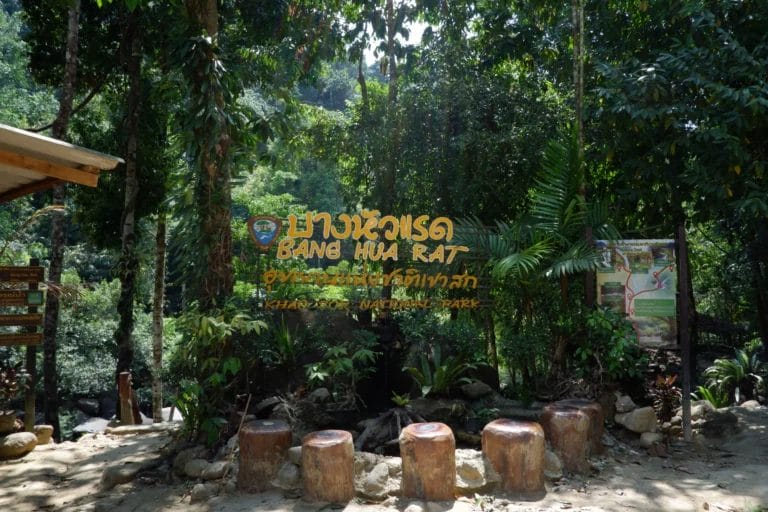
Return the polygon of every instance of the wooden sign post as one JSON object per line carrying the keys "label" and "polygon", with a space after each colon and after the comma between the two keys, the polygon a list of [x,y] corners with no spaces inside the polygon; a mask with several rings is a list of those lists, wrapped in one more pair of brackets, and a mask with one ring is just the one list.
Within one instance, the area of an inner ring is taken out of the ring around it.
{"label": "wooden sign post", "polygon": [[42,342],[42,333],[37,332],[37,327],[42,324],[42,314],[38,313],[38,306],[44,305],[44,295],[38,288],[38,283],[44,280],[44,269],[39,264],[39,259],[31,259],[29,267],[0,266],[0,282],[7,283],[27,283],[27,290],[0,290],[0,307],[19,307],[27,306],[27,314],[0,314],[0,326],[17,326],[25,328],[23,332],[0,333],[0,346],[19,345],[26,345],[26,362],[27,383],[25,394],[25,430],[31,433],[34,429],[35,415],[35,395],[37,346]]}

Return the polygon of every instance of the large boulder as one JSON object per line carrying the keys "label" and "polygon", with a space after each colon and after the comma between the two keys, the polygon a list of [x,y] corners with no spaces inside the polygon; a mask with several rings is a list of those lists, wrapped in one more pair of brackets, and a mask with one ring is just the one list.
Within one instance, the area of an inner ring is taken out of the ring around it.
{"label": "large boulder", "polygon": [[93,417],[100,416],[101,408],[99,400],[91,398],[79,398],[76,403],[76,407],[81,411],[87,415]]}
{"label": "large boulder", "polygon": [[485,383],[481,381],[475,381],[462,385],[460,389],[462,393],[467,399],[471,400],[475,400],[491,394],[494,391],[492,387]]}
{"label": "large boulder", "polygon": [[413,412],[428,422],[438,422],[448,424],[455,424],[467,416],[468,411],[466,403],[461,400],[440,399],[418,398],[410,402],[410,407]]}
{"label": "large boulder", "polygon": [[471,495],[477,492],[488,490],[493,487],[501,481],[501,477],[493,468],[480,451],[469,449],[456,449],[456,486],[458,494],[467,495]]}
{"label": "large boulder", "polygon": [[637,409],[637,405],[633,402],[632,398],[627,395],[622,395],[618,393],[616,394],[615,409],[616,413],[627,413]]}
{"label": "large boulder", "polygon": [[0,438],[0,460],[16,458],[24,456],[33,450],[37,444],[37,437],[34,433],[28,432],[11,433],[4,437]]}
{"label": "large boulder", "polygon": [[733,434],[738,432],[739,428],[738,421],[738,417],[731,411],[727,409],[714,410],[705,415],[705,417],[700,427],[700,431],[705,437],[710,438],[722,437]]}
{"label": "large boulder", "polygon": [[390,476],[389,473],[389,467],[386,462],[381,461],[377,464],[361,478],[358,479],[356,487],[357,492],[366,498],[378,501],[384,499],[393,489],[388,485]]}
{"label": "large boulder", "polygon": [[204,459],[207,454],[207,449],[203,445],[198,445],[180,451],[174,458],[173,467],[174,472],[179,476],[185,476],[185,467],[188,462],[194,459]]}
{"label": "large boulder", "polygon": [[629,430],[640,434],[647,432],[655,432],[658,428],[658,421],[653,407],[644,407],[633,410],[629,412],[616,414],[615,418],[615,422]]}
{"label": "large boulder", "polygon": [[52,438],[54,431],[54,427],[50,425],[35,425],[34,428],[34,432],[37,438],[37,445],[43,445],[48,444],[52,442]]}
{"label": "large boulder", "polygon": [[559,456],[553,451],[547,448],[545,452],[544,467],[544,475],[547,479],[555,481],[561,479],[563,476],[563,463]]}
{"label": "large boulder", "polygon": [[301,471],[298,465],[296,465],[286,460],[279,468],[275,477],[270,483],[274,487],[288,491],[298,489],[302,487],[301,480]]}

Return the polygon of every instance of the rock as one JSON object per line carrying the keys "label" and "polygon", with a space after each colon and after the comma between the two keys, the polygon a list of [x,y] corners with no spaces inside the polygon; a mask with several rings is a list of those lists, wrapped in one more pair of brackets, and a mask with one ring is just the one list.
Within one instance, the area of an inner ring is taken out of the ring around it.
{"label": "rock", "polygon": [[[166,422],[183,422],[184,419],[181,413],[178,409],[170,407],[164,407],[161,412],[163,421]],[[173,415],[171,418],[171,411],[173,411]]]}
{"label": "rock", "polygon": [[276,406],[282,402],[281,398],[275,397],[269,397],[259,402],[255,407],[255,414],[257,418],[265,418],[269,416],[269,415]]}
{"label": "rock", "polygon": [[[715,410],[714,406],[710,402],[706,400],[695,400],[691,402],[691,419],[698,419],[704,417],[707,413]],[[675,412],[675,416],[679,416],[682,417],[682,407],[678,407]]]}
{"label": "rock", "polygon": [[301,464],[302,450],[302,446],[295,446],[288,449],[288,460],[295,465],[300,466]]}
{"label": "rock", "polygon": [[273,486],[287,491],[301,488],[301,474],[299,466],[287,461],[285,461],[278,470],[276,477],[270,482]]}
{"label": "rock", "polygon": [[385,457],[383,461],[387,464],[389,471],[389,476],[392,478],[401,478],[402,472],[402,459],[399,457]]}
{"label": "rock", "polygon": [[54,427],[50,425],[35,425],[34,428],[34,433],[37,438],[37,445],[43,445],[48,444],[52,442],[52,438],[54,431]]}
{"label": "rock", "polygon": [[223,477],[227,470],[229,465],[229,461],[217,461],[212,463],[206,468],[204,468],[200,476],[203,480],[209,481],[210,480],[217,480]]}
{"label": "rock", "polygon": [[654,432],[657,430],[658,426],[656,415],[652,407],[644,407],[633,410],[630,412],[617,414],[614,421],[629,430],[637,433]]}
{"label": "rock", "polygon": [[616,395],[615,409],[616,413],[627,413],[637,409],[637,405],[633,401],[628,395],[622,395],[617,392]]}
{"label": "rock", "polygon": [[312,391],[312,392],[307,395],[307,400],[316,403],[323,403],[331,400],[332,396],[330,392],[327,388],[322,387]]}
{"label": "rock", "polygon": [[747,410],[754,410],[762,408],[761,404],[756,400],[748,400],[738,406],[740,407]]}
{"label": "rock", "polygon": [[487,384],[481,381],[475,381],[465,384],[460,387],[461,391],[467,398],[471,400],[475,400],[483,397],[493,393],[493,388]]}
{"label": "rock", "polygon": [[405,512],[425,512],[425,508],[422,504],[416,503],[411,503],[402,511]]}
{"label": "rock", "polygon": [[141,464],[129,462],[126,463],[120,462],[116,465],[106,467],[102,473],[100,484],[101,490],[110,490],[117,485],[123,484],[132,481],[143,467],[144,466]]}
{"label": "rock", "polygon": [[198,503],[203,502],[208,500],[217,494],[218,490],[218,486],[216,484],[208,483],[200,483],[195,485],[192,489],[190,499],[190,503]]}
{"label": "rock", "polygon": [[501,481],[501,477],[498,474],[491,466],[480,451],[469,449],[456,449],[456,489],[459,494],[468,495],[488,489]]}
{"label": "rock", "polygon": [[544,471],[544,476],[550,480],[560,480],[563,476],[563,463],[557,454],[553,451],[547,448],[545,452]]}
{"label": "rock", "polygon": [[673,416],[670,421],[671,426],[681,425],[682,423],[682,417],[680,416]]}
{"label": "rock", "polygon": [[389,466],[384,462],[379,462],[362,480],[362,484],[359,492],[365,497],[370,499],[379,500],[384,499],[388,494]]}
{"label": "rock", "polygon": [[22,457],[32,451],[35,447],[37,443],[37,436],[33,433],[27,432],[11,433],[4,437],[0,438],[0,460]]}
{"label": "rock", "polygon": [[379,455],[369,452],[354,452],[354,471],[357,476],[363,475],[369,472],[382,461],[383,457]]}
{"label": "rock", "polygon": [[76,407],[84,413],[89,416],[95,417],[100,415],[101,408],[99,400],[88,398],[81,398],[76,401]]}
{"label": "rock", "polygon": [[654,445],[658,443],[662,443],[664,439],[663,435],[659,433],[649,432],[645,432],[641,434],[640,441],[640,446],[647,449]]}
{"label": "rock", "polygon": [[724,409],[710,411],[706,416],[700,428],[701,433],[708,438],[718,437],[722,437],[736,433],[739,429],[738,422],[738,418],[731,410]]}
{"label": "rock", "polygon": [[601,441],[603,445],[604,446],[610,448],[615,447],[617,443],[616,438],[608,432],[604,432]]}
{"label": "rock", "polygon": [[411,410],[416,414],[428,422],[439,422],[447,424],[455,424],[467,416],[467,407],[465,402],[461,400],[436,399],[421,398],[413,399],[410,404]]}
{"label": "rock", "polygon": [[202,445],[198,445],[180,451],[174,458],[173,467],[174,472],[179,476],[185,476],[185,466],[190,460],[204,458],[207,452],[206,448]]}
{"label": "rock", "polygon": [[98,433],[104,432],[109,425],[109,420],[101,418],[88,418],[83,422],[79,423],[78,425],[74,427],[73,431],[75,434]]}
{"label": "rock", "polygon": [[188,477],[195,478],[200,478],[203,472],[209,469],[211,465],[211,463],[204,459],[195,458],[197,459],[192,459],[187,462],[184,467],[184,472]]}

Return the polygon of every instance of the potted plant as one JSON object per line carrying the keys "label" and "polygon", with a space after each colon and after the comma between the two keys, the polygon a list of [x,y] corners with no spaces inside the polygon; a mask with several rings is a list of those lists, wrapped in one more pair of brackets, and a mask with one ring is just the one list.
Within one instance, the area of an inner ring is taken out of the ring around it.
{"label": "potted plant", "polygon": [[0,434],[6,434],[14,431],[16,419],[16,412],[11,406],[11,402],[18,394],[23,387],[24,374],[21,361],[14,366],[5,361],[0,363]]}

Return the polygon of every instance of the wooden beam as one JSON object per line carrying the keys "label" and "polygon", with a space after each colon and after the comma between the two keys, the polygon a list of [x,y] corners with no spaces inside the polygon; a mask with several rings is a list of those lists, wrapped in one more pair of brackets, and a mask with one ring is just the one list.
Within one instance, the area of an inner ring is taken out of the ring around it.
{"label": "wooden beam", "polygon": [[0,163],[28,170],[42,174],[49,177],[56,178],[70,182],[92,187],[96,187],[98,182],[98,174],[62,165],[56,164],[36,158],[4,150],[0,150]]}
{"label": "wooden beam", "polygon": [[56,184],[61,182],[61,180],[54,178],[45,178],[45,179],[27,184],[21,186],[7,191],[7,192],[0,194],[0,203],[4,203],[23,196],[34,193],[50,189]]}

